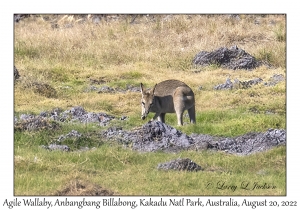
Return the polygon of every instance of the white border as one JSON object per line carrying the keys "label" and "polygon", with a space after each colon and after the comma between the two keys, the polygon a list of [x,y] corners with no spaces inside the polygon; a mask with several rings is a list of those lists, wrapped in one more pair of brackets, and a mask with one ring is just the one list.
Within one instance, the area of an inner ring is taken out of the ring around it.
{"label": "white border", "polygon": [[[299,83],[298,78],[300,70],[298,62],[299,44],[299,21],[296,1],[288,2],[273,0],[262,1],[254,0],[244,2],[239,0],[231,1],[226,1],[218,0],[201,2],[188,0],[182,1],[166,1],[166,2],[154,0],[150,1],[114,1],[110,0],[106,1],[82,1],[81,6],[75,1],[35,1],[31,0],[23,1],[18,0],[16,1],[2,1],[0,22],[1,30],[1,44],[0,89],[2,98],[1,103],[1,110],[5,117],[2,117],[0,129],[5,134],[1,136],[1,142],[0,151],[1,157],[0,202],[1,209],[5,198],[12,200],[14,199],[13,194],[13,76],[12,72],[13,64],[13,14],[16,13],[120,13],[220,13],[287,13],[287,162],[287,196],[273,197],[267,197],[267,199],[280,201],[287,200],[294,200],[298,201],[298,206],[300,205],[298,192],[300,188],[298,179],[299,175],[299,138],[297,134],[298,127],[299,105],[298,95]],[[263,197],[246,197],[250,200],[259,199]],[[237,200],[242,200],[244,197],[233,197]],[[80,198],[73,197],[72,200],[80,200]],[[54,200],[57,198],[53,197],[48,200]],[[139,197],[132,197],[133,201]],[[213,199],[218,199],[218,197],[213,197]],[[223,207],[228,209],[230,207]]]}

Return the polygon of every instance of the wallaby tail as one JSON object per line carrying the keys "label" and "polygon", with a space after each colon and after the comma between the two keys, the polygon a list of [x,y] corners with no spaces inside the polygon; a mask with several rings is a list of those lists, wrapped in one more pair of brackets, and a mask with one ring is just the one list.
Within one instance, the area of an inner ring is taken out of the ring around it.
{"label": "wallaby tail", "polygon": [[196,122],[195,109],[195,105],[192,106],[192,107],[188,109],[188,113],[190,120],[191,123],[195,124]]}

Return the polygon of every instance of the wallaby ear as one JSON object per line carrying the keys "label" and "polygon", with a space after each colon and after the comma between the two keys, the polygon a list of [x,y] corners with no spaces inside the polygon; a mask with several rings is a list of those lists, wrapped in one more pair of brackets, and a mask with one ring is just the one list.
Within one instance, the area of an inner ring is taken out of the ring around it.
{"label": "wallaby ear", "polygon": [[152,91],[150,91],[153,96],[157,85],[156,83],[155,86],[150,90]]}

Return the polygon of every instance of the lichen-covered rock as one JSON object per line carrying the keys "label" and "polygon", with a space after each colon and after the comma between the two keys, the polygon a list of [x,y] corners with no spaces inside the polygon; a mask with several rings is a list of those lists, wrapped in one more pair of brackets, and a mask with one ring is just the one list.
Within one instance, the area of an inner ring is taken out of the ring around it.
{"label": "lichen-covered rock", "polygon": [[61,142],[63,141],[67,138],[79,138],[83,135],[82,134],[75,130],[72,130],[72,131],[65,135],[63,135],[59,136],[58,140],[56,141]]}
{"label": "lichen-covered rock", "polygon": [[170,170],[187,171],[197,171],[202,170],[201,166],[200,166],[188,158],[177,158],[179,159],[172,160],[168,162],[164,163],[162,163],[158,164],[157,169],[166,170]]}
{"label": "lichen-covered rock", "polygon": [[24,115],[21,115],[19,120],[17,119],[15,119],[15,123],[14,128],[15,130],[24,131],[28,131],[45,130],[43,129],[52,130],[59,129],[60,127],[60,125],[56,122],[47,118],[46,118],[39,116],[28,115],[22,114]]}
{"label": "lichen-covered rock", "polygon": [[16,67],[14,65],[14,80],[16,80],[20,78],[20,75]]}
{"label": "lichen-covered rock", "polygon": [[236,46],[232,46],[231,48],[222,47],[216,50],[211,52],[203,51],[199,52],[194,58],[193,60],[193,64],[205,66],[215,64],[221,66],[221,67],[235,70],[238,69],[243,69],[250,70],[256,68],[261,65],[260,64],[253,56],[241,49]]}
{"label": "lichen-covered rock", "polygon": [[48,150],[52,151],[55,150],[66,151],[66,152],[70,151],[70,148],[66,145],[61,145],[53,144],[48,145],[50,146],[46,146],[42,145],[41,147]]}
{"label": "lichen-covered rock", "polygon": [[144,124],[141,129],[137,130],[134,135],[135,135],[133,142],[133,149],[141,151],[153,151],[162,150],[171,152],[175,152],[181,150],[187,149],[194,144],[193,139],[180,131],[166,124],[159,121],[151,121],[151,122]]}
{"label": "lichen-covered rock", "polygon": [[72,107],[71,109],[63,111],[62,109],[56,108],[49,112],[45,110],[38,115],[28,114],[21,114],[19,118],[15,116],[15,129],[20,130],[27,130],[32,131],[30,130],[49,129],[55,129],[60,127],[58,122],[68,122],[91,123],[99,123],[100,126],[107,126],[111,120],[116,117],[109,115],[105,113],[101,113],[87,112],[80,106]]}
{"label": "lichen-covered rock", "polygon": [[232,138],[227,138],[207,135],[205,134],[192,134],[189,136],[174,128],[158,121],[152,121],[143,125],[143,126],[132,131],[126,131],[119,127],[113,127],[108,129],[102,133],[102,138],[109,140],[115,140],[127,147],[130,147],[135,150],[143,152],[152,152],[156,151],[173,152],[178,152],[184,150],[208,150],[206,149],[224,151],[231,154],[243,155],[247,155],[270,149],[277,146],[286,145],[286,137],[285,130],[281,129],[270,129],[266,132],[262,133],[247,133],[247,134]]}
{"label": "lichen-covered rock", "polygon": [[262,82],[263,80],[260,78],[256,78],[249,80],[245,81],[241,81],[237,79],[234,79],[233,83],[230,79],[231,78],[227,78],[226,82],[223,84],[216,85],[214,88],[216,90],[220,90],[237,88],[246,89],[258,84]]}
{"label": "lichen-covered rock", "polygon": [[267,132],[263,133],[256,133],[252,132],[235,138],[231,138],[219,139],[218,141],[214,141],[210,142],[210,148],[216,148],[214,149],[225,151],[232,154],[243,155],[247,155],[252,154],[258,152],[265,151],[272,148],[277,146],[286,145],[286,131],[282,129],[269,129]]}
{"label": "lichen-covered rock", "polygon": [[47,112],[43,112],[39,115],[46,116],[55,120],[63,122],[77,122],[75,121],[82,123],[99,123],[100,126],[105,126],[110,123],[108,122],[115,118],[116,117],[101,112],[97,113],[91,112],[86,112],[84,108],[80,106],[75,106],[77,107],[72,107],[71,109],[67,110],[64,111],[58,108],[51,110],[53,111]]}
{"label": "lichen-covered rock", "polygon": [[274,74],[269,80],[269,82],[264,83],[264,85],[269,86],[274,86],[280,82],[285,80],[285,77],[281,74]]}

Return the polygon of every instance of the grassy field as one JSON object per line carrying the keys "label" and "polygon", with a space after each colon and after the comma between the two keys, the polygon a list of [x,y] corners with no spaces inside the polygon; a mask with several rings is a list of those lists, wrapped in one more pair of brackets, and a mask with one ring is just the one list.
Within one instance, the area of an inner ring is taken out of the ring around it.
{"label": "grassy field", "polygon": [[[197,125],[188,124],[181,127],[177,126],[175,114],[166,115],[166,123],[188,134],[195,133],[232,137],[253,131],[263,132],[270,128],[286,128],[286,85],[284,81],[274,86],[264,86],[274,74],[286,75],[286,15],[240,15],[240,20],[230,18],[226,15],[166,15],[142,16],[137,18],[135,24],[130,24],[131,16],[122,16],[115,20],[101,21],[98,25],[89,20],[82,22],[78,16],[50,15],[42,15],[29,17],[15,24],[14,60],[21,77],[14,85],[14,107],[15,115],[26,113],[38,113],[58,107],[64,110],[76,106],[81,106],[89,112],[103,112],[119,117],[126,115],[130,119],[121,123],[113,120],[110,125],[117,125],[129,130],[146,123],[140,119],[140,93],[129,92],[123,93],[98,93],[94,91],[87,91],[91,85],[98,87],[105,85],[115,88],[125,88],[127,84],[138,86],[141,82],[148,87],[167,79],[180,79],[189,85],[195,92]],[[84,152],[48,152],[38,146],[49,143],[60,135],[68,133],[73,129],[83,133],[97,133],[104,129],[96,125],[62,124],[62,128],[55,132],[45,130],[33,132],[23,131],[14,131],[14,183],[15,195],[53,195],[68,185],[71,180],[79,180],[101,186],[114,192],[119,195],[286,195],[286,147],[280,147],[266,152],[244,157],[240,157],[219,152],[205,152],[185,151],[177,154],[161,153],[140,153],[123,148],[119,145],[103,143],[102,140],[93,135],[88,139],[89,146],[96,146],[95,150]],[[192,66],[192,60],[199,51],[208,51],[236,45],[261,61],[271,63],[272,68],[262,66],[251,71],[222,69],[217,66],[198,67]],[[205,171],[194,173],[170,171],[166,172],[155,169],[158,164],[179,157],[188,157],[203,167]],[[227,78],[236,79],[243,81],[253,79],[259,77],[265,82],[247,89],[214,90],[214,86],[225,82]],[[272,189],[261,189],[245,190],[240,186],[246,183],[253,187],[256,181],[259,185],[269,184]],[[48,84],[44,90],[37,89],[37,84]]]}

